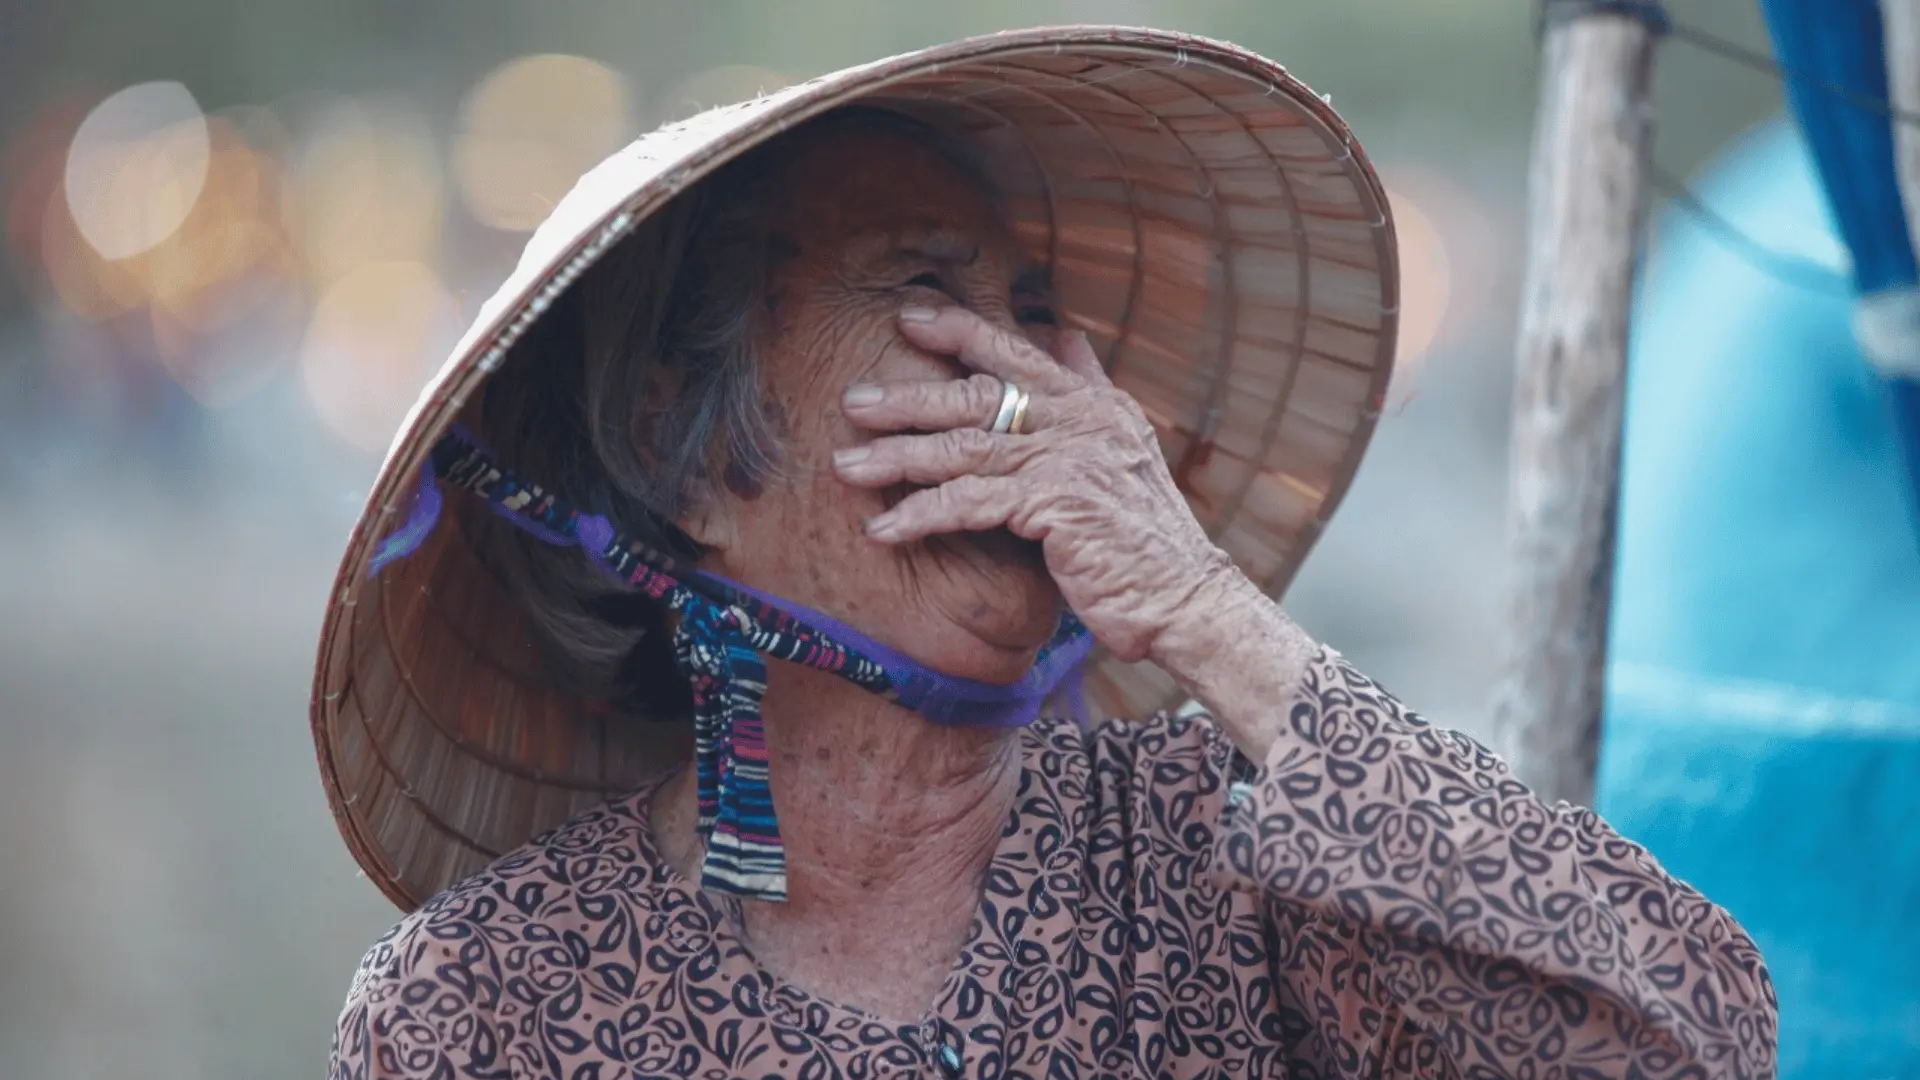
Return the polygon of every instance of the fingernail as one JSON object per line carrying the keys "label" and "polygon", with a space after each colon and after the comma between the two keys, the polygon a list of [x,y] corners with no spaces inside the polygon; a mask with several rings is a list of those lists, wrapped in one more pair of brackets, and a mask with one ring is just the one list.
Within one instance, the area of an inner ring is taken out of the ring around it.
{"label": "fingernail", "polygon": [[902,309],[899,317],[903,322],[920,323],[928,323],[934,321],[938,316],[939,312],[936,308],[921,306],[909,306]]}
{"label": "fingernail", "polygon": [[852,407],[872,406],[881,402],[885,394],[881,386],[873,384],[857,384],[847,388],[843,395],[843,404]]}
{"label": "fingernail", "polygon": [[867,523],[867,532],[870,537],[881,540],[890,540],[894,538],[898,520],[889,512],[872,517]]}
{"label": "fingernail", "polygon": [[870,448],[863,446],[857,446],[834,451],[833,460],[836,467],[844,467],[859,463],[870,456]]}

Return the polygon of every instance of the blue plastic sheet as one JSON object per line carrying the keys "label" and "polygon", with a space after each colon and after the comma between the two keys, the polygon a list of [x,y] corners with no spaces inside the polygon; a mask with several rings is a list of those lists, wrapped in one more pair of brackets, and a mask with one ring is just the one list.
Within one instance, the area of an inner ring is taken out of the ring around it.
{"label": "blue plastic sheet", "polygon": [[[1782,86],[1786,101],[1811,150],[1813,163],[1840,237],[1849,252],[1854,288],[1861,294],[1911,291],[1920,279],[1898,183],[1880,0],[1759,0],[1779,63],[1787,74]],[[1885,379],[1882,392],[1890,399],[1899,439],[1894,449],[1906,462],[1908,485],[1902,495],[1916,522],[1920,522],[1920,380],[1900,377]],[[1909,377],[1914,356],[1907,356]]]}
{"label": "blue plastic sheet", "polygon": [[1892,402],[1853,342],[1844,254],[1802,141],[1783,123],[1750,135],[1700,188],[1702,199],[1768,247],[1833,264],[1840,287],[1826,293],[1788,285],[1747,264],[1684,217],[1660,222],[1631,341],[1620,541],[1598,808],[1624,832],[1647,844],[1669,869],[1728,907],[1759,940],[1780,992],[1783,1076],[1809,1078],[1920,1077],[1920,544],[1908,506]]}

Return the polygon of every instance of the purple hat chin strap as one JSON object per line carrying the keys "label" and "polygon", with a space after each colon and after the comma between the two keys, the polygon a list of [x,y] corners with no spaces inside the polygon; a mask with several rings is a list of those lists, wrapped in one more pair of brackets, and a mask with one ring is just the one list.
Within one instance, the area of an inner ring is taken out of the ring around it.
{"label": "purple hat chin strap", "polygon": [[[609,552],[640,551],[603,516],[581,513],[494,467],[476,436],[456,425],[422,466],[410,512],[402,526],[379,543],[369,563],[370,576],[418,550],[436,526],[444,502],[436,479],[443,475],[482,496],[496,515],[549,545],[580,548],[593,563],[625,584],[640,584],[637,578],[659,579],[665,562],[668,586],[687,586],[726,607],[745,597],[759,602],[753,606],[787,617],[800,630],[873,662],[885,672],[891,699],[941,725],[1007,728],[1033,724],[1048,699],[1064,688],[1071,716],[1084,726],[1088,722],[1080,676],[1095,641],[1071,615],[1064,617],[1053,639],[1042,648],[1028,672],[1013,684],[996,684],[941,673],[825,614],[716,574],[679,567],[663,556],[640,555],[657,573],[643,574],[630,558],[609,558]],[[659,597],[667,591],[656,579],[644,590]]]}
{"label": "purple hat chin strap", "polygon": [[947,726],[1010,728],[1028,726],[1037,720],[1047,700],[1065,686],[1071,715],[1084,726],[1087,722],[1080,681],[1081,669],[1094,644],[1091,635],[1064,620],[1062,629],[1041,651],[1022,679],[1010,684],[996,684],[949,675],[935,670],[825,614],[709,572],[699,572],[693,576],[748,595],[877,664],[887,673],[895,701],[935,723]]}
{"label": "purple hat chin strap", "polygon": [[580,549],[610,579],[680,614],[673,642],[677,665],[692,691],[700,824],[708,839],[701,884],[741,896],[779,902],[787,897],[784,851],[770,788],[762,710],[768,657],[831,673],[942,724],[1016,729],[1036,721],[1047,699],[1064,686],[1074,718],[1087,723],[1078,676],[1094,640],[1073,615],[1066,614],[1028,672],[1012,685],[992,684],[939,673],[823,614],[696,569],[624,535],[605,516],[582,513],[560,497],[499,468],[474,436],[457,426],[442,437],[419,473],[419,488],[404,524],[378,544],[370,561],[370,576],[418,550],[437,524],[443,501],[438,485],[441,480],[481,497],[497,515],[546,544]]}

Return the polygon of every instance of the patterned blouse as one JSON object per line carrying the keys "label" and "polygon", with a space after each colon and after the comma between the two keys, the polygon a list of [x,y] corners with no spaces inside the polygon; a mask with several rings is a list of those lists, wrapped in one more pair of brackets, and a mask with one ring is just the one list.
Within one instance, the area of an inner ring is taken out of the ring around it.
{"label": "patterned blouse", "polygon": [[379,939],[360,966],[336,1032],[331,1076],[339,1080],[405,1078],[850,1077],[1460,1077],[1465,1078],[1774,1077],[1777,1005],[1758,949],[1732,918],[1586,809],[1545,805],[1470,738],[1430,726],[1327,649],[1311,666],[1267,761],[1251,769],[1205,716],[1178,716],[1093,729],[1047,721],[1027,730],[1020,796],[992,859],[973,927],[931,1010],[915,1025],[892,1024],[785,983],[757,967],[717,905],[668,867],[648,834],[645,792],[591,810],[438,896]]}

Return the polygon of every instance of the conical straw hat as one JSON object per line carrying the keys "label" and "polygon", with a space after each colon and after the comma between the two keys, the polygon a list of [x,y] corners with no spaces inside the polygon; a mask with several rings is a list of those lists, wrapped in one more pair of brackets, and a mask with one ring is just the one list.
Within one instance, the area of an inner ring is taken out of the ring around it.
{"label": "conical straw hat", "polygon": [[[1329,106],[1275,63],[1228,44],[1151,30],[1074,26],[979,37],[850,69],[668,126],[642,138],[586,174],[532,237],[515,271],[490,299],[405,421],[348,543],[323,629],[310,714],[323,778],[339,826],[361,866],[394,902],[407,909],[555,825],[687,755],[677,728],[609,715],[563,693],[543,669],[525,616],[448,518],[415,554],[369,576],[372,550],[406,519],[423,461],[494,370],[517,361],[515,342],[584,269],[678,192],[795,123],[849,103],[891,108],[936,125],[992,158],[1014,235],[1051,269],[1063,320],[1086,331],[1114,377],[1155,421],[1167,458],[1201,523],[1248,575],[1278,596],[1343,495],[1369,439],[1389,376],[1398,300],[1394,234],[1383,189],[1350,132]],[[1089,669],[1085,690],[1096,714],[1140,717],[1180,700],[1164,672],[1103,658]]]}

